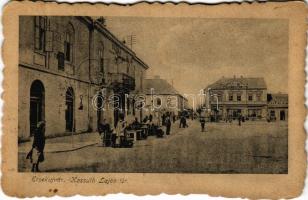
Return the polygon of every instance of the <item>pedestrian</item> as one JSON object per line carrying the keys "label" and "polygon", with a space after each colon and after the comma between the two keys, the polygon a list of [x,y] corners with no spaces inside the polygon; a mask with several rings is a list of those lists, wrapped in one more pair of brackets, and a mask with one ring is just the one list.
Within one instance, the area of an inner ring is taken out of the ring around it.
{"label": "pedestrian", "polygon": [[165,124],[166,126],[166,135],[170,135],[171,127],[171,120],[169,116],[168,117],[167,115]]}
{"label": "pedestrian", "polygon": [[39,163],[44,161],[45,160],[44,156],[45,140],[45,122],[43,121],[39,121],[41,122],[38,122],[36,130],[34,131],[34,135],[33,140],[32,147],[28,154],[26,158],[31,160],[32,166],[31,172],[40,172],[39,167]]}
{"label": "pedestrian", "polygon": [[144,120],[143,118],[143,123],[147,123],[148,119],[148,116],[145,116]]}
{"label": "pedestrian", "polygon": [[164,112],[161,118],[162,118],[162,126],[166,126],[165,125],[166,116]]}
{"label": "pedestrian", "polygon": [[184,128],[187,128],[188,127],[187,120],[186,116],[184,116],[183,124]]}
{"label": "pedestrian", "polygon": [[238,125],[241,126],[242,117],[240,113],[239,112],[238,119]]}
{"label": "pedestrian", "polygon": [[106,119],[103,119],[102,123],[99,123],[98,131],[100,136],[101,136],[101,138],[102,146],[106,146],[106,137],[108,133],[109,135],[112,131],[109,124],[106,121]]}
{"label": "pedestrian", "polygon": [[183,115],[181,115],[180,120],[179,128],[181,128],[185,125],[184,124],[185,119]]}
{"label": "pedestrian", "polygon": [[126,123],[126,121],[124,119],[124,115],[122,114],[121,113],[119,117],[120,119],[117,124],[116,129],[116,146],[120,147],[123,144],[125,135]]}
{"label": "pedestrian", "polygon": [[176,119],[176,117],[174,113],[173,115],[173,123],[175,123]]}
{"label": "pedestrian", "polygon": [[205,130],[205,118],[204,117],[200,117],[201,131],[202,132],[206,131]]}
{"label": "pedestrian", "polygon": [[139,122],[137,117],[135,117],[135,119],[131,125],[132,129],[134,129],[135,130],[140,128],[141,124]]}
{"label": "pedestrian", "polygon": [[232,123],[233,117],[232,115],[229,115],[229,123]]}
{"label": "pedestrian", "polygon": [[149,117],[149,121],[152,122],[153,118],[152,114],[150,114]]}

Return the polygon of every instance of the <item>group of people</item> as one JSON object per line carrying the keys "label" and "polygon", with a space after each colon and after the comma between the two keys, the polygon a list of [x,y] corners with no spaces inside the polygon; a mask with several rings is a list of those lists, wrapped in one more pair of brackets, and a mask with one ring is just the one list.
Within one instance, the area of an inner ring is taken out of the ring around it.
{"label": "group of people", "polygon": [[124,119],[124,115],[123,114],[119,114],[119,119],[115,127],[115,129],[112,129],[110,125],[107,121],[106,119],[103,119],[101,123],[98,124],[98,132],[101,138],[102,145],[105,146],[112,146],[114,147],[123,145],[126,141],[125,132],[127,128],[127,123]]}
{"label": "group of people", "polygon": [[[110,125],[104,118],[101,123],[99,123],[98,127],[98,131],[101,138],[102,144],[104,146],[115,146],[113,147],[120,146],[127,141],[127,137],[126,132],[128,130],[135,130],[139,129],[143,126],[147,127],[147,135],[156,135],[157,137],[161,137],[165,134],[170,136],[172,121],[175,122],[177,118],[169,112],[161,113],[156,112],[145,116],[140,122],[137,117],[129,123],[124,118],[124,114],[119,114],[119,119],[113,130]],[[187,125],[185,122],[184,124],[185,128]]]}
{"label": "group of people", "polygon": [[[144,120],[143,118],[143,123],[147,124],[149,127],[151,133],[157,135],[155,134],[159,134],[160,130],[161,127],[165,127],[165,129],[166,135],[170,135],[172,122],[174,123],[175,123],[176,119],[175,115],[171,116],[173,115],[169,112],[165,112],[161,114],[161,113],[156,112],[152,114],[149,114],[149,116],[145,116]],[[172,119],[172,120],[171,122],[171,117]]]}

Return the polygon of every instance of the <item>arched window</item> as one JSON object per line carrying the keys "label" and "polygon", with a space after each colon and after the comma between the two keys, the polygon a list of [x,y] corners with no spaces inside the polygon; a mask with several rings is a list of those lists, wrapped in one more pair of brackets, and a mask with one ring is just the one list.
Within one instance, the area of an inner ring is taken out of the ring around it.
{"label": "arched window", "polygon": [[74,36],[74,29],[72,25],[73,24],[68,24],[66,32],[65,31],[64,50],[65,60],[71,62],[73,61],[73,52]]}

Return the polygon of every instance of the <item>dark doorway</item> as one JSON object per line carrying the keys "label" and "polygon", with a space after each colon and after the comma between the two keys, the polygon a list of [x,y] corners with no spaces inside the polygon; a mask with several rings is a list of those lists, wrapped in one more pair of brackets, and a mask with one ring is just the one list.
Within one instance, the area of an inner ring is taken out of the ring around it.
{"label": "dark doorway", "polygon": [[232,115],[233,120],[237,119],[239,115],[240,117],[241,113],[241,109],[233,109],[232,111],[231,109]]}
{"label": "dark doorway", "polygon": [[280,120],[284,121],[285,119],[285,112],[286,111],[282,110],[280,112]]}
{"label": "dark doorway", "polygon": [[74,129],[74,92],[72,88],[70,87],[69,87],[66,92],[66,97],[65,101],[66,107],[65,115],[66,125],[66,131],[72,132]]}
{"label": "dark doorway", "polygon": [[36,128],[38,122],[44,120],[44,109],[45,103],[44,101],[45,97],[44,92],[44,87],[41,81],[37,80],[35,80],[32,84],[30,90],[30,136],[32,136],[33,135]]}

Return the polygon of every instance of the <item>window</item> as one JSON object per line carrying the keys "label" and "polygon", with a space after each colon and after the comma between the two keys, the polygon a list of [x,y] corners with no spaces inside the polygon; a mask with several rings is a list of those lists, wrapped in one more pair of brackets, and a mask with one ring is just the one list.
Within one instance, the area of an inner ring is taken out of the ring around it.
{"label": "window", "polygon": [[241,101],[241,95],[237,95],[237,101]]}
{"label": "window", "polygon": [[69,24],[67,29],[65,33],[64,44],[64,50],[65,60],[69,62],[72,62],[73,60],[73,51],[74,35],[74,30],[72,25],[70,24]]}
{"label": "window", "polygon": [[35,17],[35,49],[38,50],[42,51],[44,50],[45,40],[46,21],[46,17],[38,16],[39,17]]}
{"label": "window", "polygon": [[159,97],[157,100],[157,105],[160,106],[161,104],[161,99]]}
{"label": "window", "polygon": [[253,100],[253,96],[250,94],[249,93],[248,100],[251,101]]}
{"label": "window", "polygon": [[257,101],[261,101],[261,94],[259,92],[257,95]]}
{"label": "window", "polygon": [[128,57],[129,56],[126,57],[127,65],[126,73],[129,74],[130,70],[130,61]]}
{"label": "window", "polygon": [[58,63],[58,69],[62,71],[64,71],[64,53],[60,52],[59,51],[57,55]]}
{"label": "window", "polygon": [[231,94],[229,94],[229,101],[233,101],[233,95]]}
{"label": "window", "polygon": [[99,61],[100,71],[103,75],[105,73],[104,64],[104,53],[103,48],[99,49],[98,51]]}
{"label": "window", "polygon": [[66,33],[65,35],[64,48],[65,60],[68,61],[72,61],[72,56],[71,54],[72,50],[71,46],[72,44],[71,37],[70,33]]}

